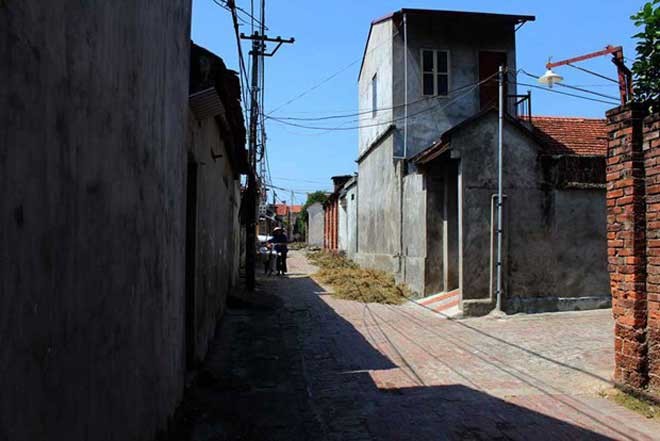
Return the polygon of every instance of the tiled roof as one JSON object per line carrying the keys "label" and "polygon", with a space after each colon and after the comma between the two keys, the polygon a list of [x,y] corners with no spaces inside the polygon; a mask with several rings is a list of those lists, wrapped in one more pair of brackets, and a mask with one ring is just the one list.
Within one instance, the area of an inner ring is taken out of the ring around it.
{"label": "tiled roof", "polygon": [[301,212],[302,210],[302,205],[294,205],[290,206],[283,204],[275,204],[275,214],[279,216],[284,216],[288,215],[289,211],[290,210],[292,214],[297,214]]}
{"label": "tiled roof", "polygon": [[607,151],[607,144],[608,132],[606,124],[606,120],[575,117],[563,117],[533,116],[532,121],[534,132],[544,144],[549,154],[562,154],[586,156],[605,156]]}

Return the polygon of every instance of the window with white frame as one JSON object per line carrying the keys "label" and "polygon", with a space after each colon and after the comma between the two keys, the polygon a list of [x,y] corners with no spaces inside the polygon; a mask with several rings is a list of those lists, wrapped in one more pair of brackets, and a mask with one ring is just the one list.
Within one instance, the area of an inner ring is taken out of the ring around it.
{"label": "window with white frame", "polygon": [[447,96],[449,89],[449,55],[448,51],[427,49],[421,49],[422,93],[425,96]]}
{"label": "window with white frame", "polygon": [[378,102],[377,97],[377,74],[376,72],[372,78],[371,84],[372,100],[372,117],[375,117],[377,113],[377,106]]}

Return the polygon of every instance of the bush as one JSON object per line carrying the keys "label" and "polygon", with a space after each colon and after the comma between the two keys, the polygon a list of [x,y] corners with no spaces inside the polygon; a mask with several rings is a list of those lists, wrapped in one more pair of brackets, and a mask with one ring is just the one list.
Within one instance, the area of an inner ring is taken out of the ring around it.
{"label": "bush", "polygon": [[660,100],[660,0],[654,0],[648,2],[641,8],[639,12],[631,17],[637,27],[643,28],[642,31],[634,35],[637,40],[636,50],[637,56],[632,68],[634,76],[634,93],[636,101],[652,103],[652,105]]}

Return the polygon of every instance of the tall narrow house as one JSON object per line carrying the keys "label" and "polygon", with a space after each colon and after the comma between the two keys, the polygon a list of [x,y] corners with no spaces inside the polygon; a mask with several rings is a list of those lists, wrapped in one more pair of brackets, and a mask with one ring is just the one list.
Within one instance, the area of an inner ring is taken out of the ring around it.
{"label": "tall narrow house", "polygon": [[403,9],[372,22],[359,75],[360,120],[358,161],[359,171],[356,260],[362,265],[391,271],[436,310],[479,316],[494,308],[493,277],[493,196],[497,187],[497,146],[498,68],[503,66],[505,83],[504,174],[505,199],[504,308],[510,312],[604,307],[608,304],[608,281],[606,272],[604,174],[605,132],[604,121],[581,118],[534,118],[531,114],[531,94],[516,95],[516,30],[534,16],[411,9]]}

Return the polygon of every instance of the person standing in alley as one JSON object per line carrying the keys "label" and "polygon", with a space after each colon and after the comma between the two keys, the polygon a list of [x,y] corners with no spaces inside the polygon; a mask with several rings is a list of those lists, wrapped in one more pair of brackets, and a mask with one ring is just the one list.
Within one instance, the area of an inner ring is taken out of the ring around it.
{"label": "person standing in alley", "polygon": [[269,243],[273,244],[275,252],[277,253],[277,260],[276,267],[277,275],[283,275],[287,273],[287,266],[286,262],[288,250],[288,238],[284,231],[282,227],[278,227],[273,230],[272,237],[269,241]]}

